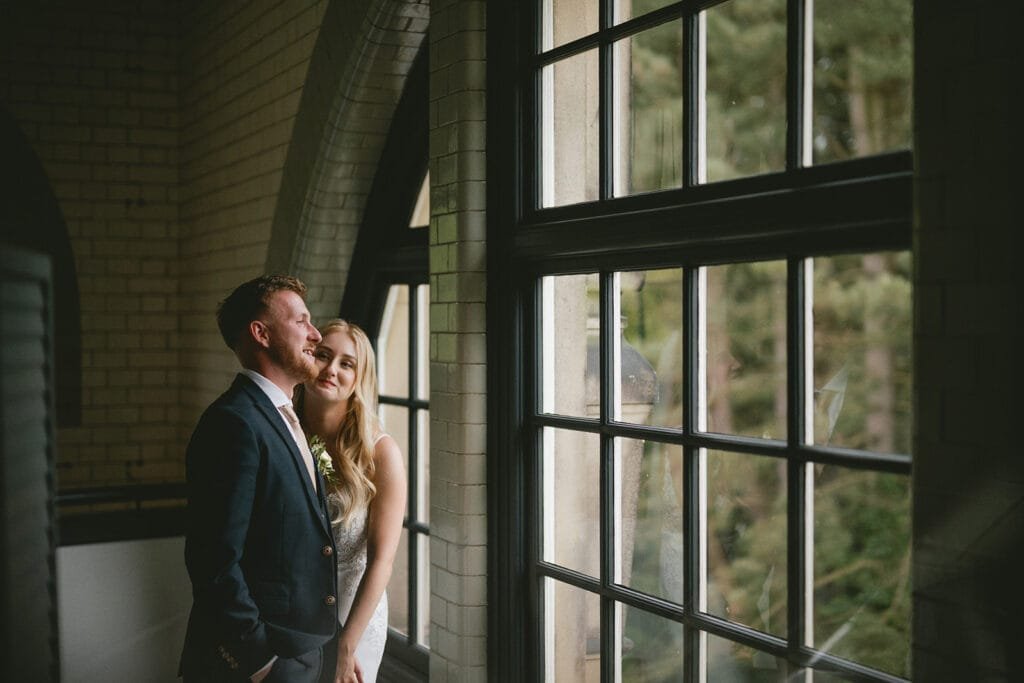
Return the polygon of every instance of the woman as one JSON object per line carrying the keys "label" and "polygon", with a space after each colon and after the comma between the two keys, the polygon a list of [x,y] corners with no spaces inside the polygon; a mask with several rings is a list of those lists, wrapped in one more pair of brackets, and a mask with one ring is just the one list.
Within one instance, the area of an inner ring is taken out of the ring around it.
{"label": "woman", "polygon": [[297,391],[303,425],[313,444],[322,439],[334,469],[325,476],[338,557],[339,617],[343,626],[338,642],[338,658],[335,682],[375,681],[387,635],[387,601],[385,592],[400,537],[406,499],[406,480],[401,453],[395,441],[380,430],[376,414],[377,392],[374,354],[368,338],[358,326],[335,319],[321,328],[322,339],[315,352],[318,375]]}

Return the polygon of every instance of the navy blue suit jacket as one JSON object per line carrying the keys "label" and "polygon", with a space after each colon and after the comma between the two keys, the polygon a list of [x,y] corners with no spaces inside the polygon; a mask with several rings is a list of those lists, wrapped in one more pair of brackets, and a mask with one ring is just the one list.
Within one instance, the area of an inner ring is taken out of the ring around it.
{"label": "navy blue suit jacket", "polygon": [[321,482],[315,490],[284,417],[255,383],[240,373],[231,387],[204,412],[191,438],[186,455],[188,504],[185,558],[193,589],[193,604],[181,660],[182,675],[213,680],[245,680],[275,656],[288,658],[319,648],[335,634],[338,625],[336,555]]}

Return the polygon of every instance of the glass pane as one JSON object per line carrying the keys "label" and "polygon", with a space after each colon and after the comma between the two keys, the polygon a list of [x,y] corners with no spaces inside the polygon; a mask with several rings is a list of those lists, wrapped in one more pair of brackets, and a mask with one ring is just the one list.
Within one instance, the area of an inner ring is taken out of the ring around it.
{"label": "glass pane", "polygon": [[910,478],[900,475],[851,469],[828,465],[814,465],[813,469],[814,485],[814,643],[816,647],[842,657],[901,676],[909,676],[911,587]]}
{"label": "glass pane", "polygon": [[423,534],[416,534],[418,558],[416,579],[417,583],[417,612],[418,642],[425,647],[429,647],[430,613],[429,614],[430,596],[430,548],[429,537]]}
{"label": "glass pane", "polygon": [[599,311],[598,304],[599,280],[596,274],[546,277],[542,279],[542,402],[542,412],[596,418],[599,414],[599,376],[598,345]]}
{"label": "glass pane", "polygon": [[600,615],[600,601],[597,595],[545,577],[544,584],[545,621],[544,625],[545,681],[561,683],[601,683]]}
{"label": "glass pane", "polygon": [[542,0],[542,34],[541,47],[545,51],[598,31],[599,16],[599,0]]}
{"label": "glass pane", "polygon": [[428,411],[416,410],[418,448],[416,461],[417,473],[417,494],[419,503],[416,515],[417,521],[429,523],[430,500],[429,461],[430,415]]}
{"label": "glass pane", "polygon": [[618,416],[622,421],[649,425],[681,428],[683,417],[683,384],[682,380],[683,334],[682,269],[625,272],[619,274],[621,342],[620,395],[621,406]]}
{"label": "glass pane", "polygon": [[618,541],[620,545],[617,583],[681,604],[683,599],[684,539],[683,530],[683,454],[681,446],[633,439],[617,439],[616,478],[618,482]]}
{"label": "glass pane", "polygon": [[912,73],[912,0],[814,0],[813,151],[815,164],[911,147]]}
{"label": "glass pane", "polygon": [[911,260],[909,252],[817,257],[813,261],[814,443],[882,452],[911,453]]}
{"label": "glass pane", "polygon": [[418,373],[416,398],[423,400],[429,400],[430,391],[429,372],[430,363],[429,354],[429,344],[430,334],[429,325],[430,303],[430,289],[428,285],[420,285],[415,287],[415,295],[417,299],[417,307],[418,323],[416,333],[416,352]]}
{"label": "glass pane", "polygon": [[621,675],[621,683],[675,683],[684,680],[683,628],[682,624],[624,605],[616,605],[622,611],[623,629]]}
{"label": "glass pane", "polygon": [[408,583],[409,560],[408,549],[408,531],[403,528],[401,532],[399,545],[395,557],[391,576],[389,580],[387,591],[388,601],[388,623],[389,627],[398,631],[404,635],[409,635],[409,606]]}
{"label": "glass pane", "polygon": [[707,639],[707,683],[786,683],[803,680],[798,678],[787,678],[787,661],[772,655],[732,641],[708,634]]}
{"label": "glass pane", "polygon": [[707,452],[707,520],[708,612],[768,633],[785,636],[787,620],[787,467],[784,459],[714,451]]}
{"label": "glass pane", "polygon": [[673,2],[675,0],[615,0],[614,5],[614,20],[616,24],[661,8]]}
{"label": "glass pane", "polygon": [[707,333],[706,350],[707,423],[709,431],[778,440],[786,440],[787,399],[786,264],[783,260],[718,266],[706,268]]}
{"label": "glass pane", "polygon": [[404,407],[382,404],[380,408],[381,423],[382,429],[394,439],[402,454],[405,471],[409,473],[409,452],[408,425],[408,409]]}
{"label": "glass pane", "polygon": [[544,546],[543,559],[595,577],[600,575],[599,552],[600,489],[599,484],[599,437],[595,434],[557,429],[545,428],[543,432],[543,502]]}
{"label": "glass pane", "polygon": [[542,188],[541,207],[549,207],[597,200],[599,196],[599,165],[600,161],[598,105],[599,100],[598,65],[598,50],[590,50],[546,66],[542,70],[542,103],[541,170]]}
{"label": "glass pane", "polygon": [[389,289],[377,342],[378,378],[381,394],[396,397],[409,397],[409,384],[408,327],[409,314],[408,285],[393,285]]}
{"label": "glass pane", "polygon": [[616,42],[614,48],[614,81],[613,127],[615,157],[614,194],[618,196],[682,186],[683,115],[682,102],[683,39],[682,20],[667,23]]}
{"label": "glass pane", "polygon": [[430,188],[429,179],[429,171],[425,177],[421,186],[411,215],[409,228],[422,228],[429,226],[430,216],[430,201],[429,196]]}
{"label": "glass pane", "polygon": [[786,0],[732,0],[706,10],[706,179],[715,181],[781,170],[785,168],[786,110]]}

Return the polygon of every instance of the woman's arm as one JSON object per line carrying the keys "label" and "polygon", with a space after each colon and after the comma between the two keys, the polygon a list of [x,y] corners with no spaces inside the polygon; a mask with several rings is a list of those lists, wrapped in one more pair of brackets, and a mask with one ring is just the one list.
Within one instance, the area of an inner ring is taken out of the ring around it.
{"label": "woman's arm", "polygon": [[370,503],[367,522],[367,565],[354,597],[353,604],[338,640],[338,665],[335,680],[347,683],[357,680],[355,673],[355,653],[356,647],[378,604],[390,578],[394,559],[400,538],[406,503],[407,484],[400,449],[390,436],[385,436],[376,443],[374,455],[376,469],[373,480],[377,492]]}

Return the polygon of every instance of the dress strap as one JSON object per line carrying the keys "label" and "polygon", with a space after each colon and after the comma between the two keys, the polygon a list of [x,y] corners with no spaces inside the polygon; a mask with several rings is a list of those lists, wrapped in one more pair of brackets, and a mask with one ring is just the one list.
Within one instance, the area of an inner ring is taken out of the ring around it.
{"label": "dress strap", "polygon": [[380,434],[378,434],[373,443],[373,447],[376,447],[377,443],[384,437],[388,435],[382,431]]}

